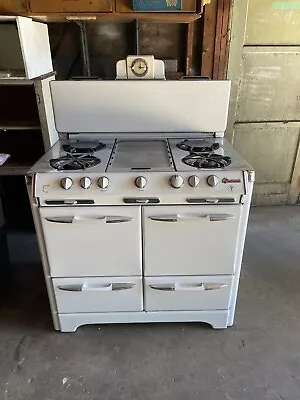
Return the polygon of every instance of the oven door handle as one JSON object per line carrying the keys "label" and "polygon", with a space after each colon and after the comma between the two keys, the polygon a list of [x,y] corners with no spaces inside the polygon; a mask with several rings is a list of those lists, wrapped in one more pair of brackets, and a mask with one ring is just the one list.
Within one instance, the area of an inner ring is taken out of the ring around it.
{"label": "oven door handle", "polygon": [[122,291],[132,289],[137,285],[133,283],[117,283],[97,284],[93,284],[86,283],[82,284],[76,284],[72,285],[58,286],[59,291],[70,292],[101,292]]}
{"label": "oven door handle", "polygon": [[203,219],[211,221],[211,222],[222,221],[230,220],[235,218],[235,216],[231,214],[207,214],[203,215],[169,215],[151,216],[148,218],[154,221],[161,222],[188,222],[197,221]]}
{"label": "oven door handle", "polygon": [[93,222],[100,222],[109,224],[116,223],[123,223],[130,222],[134,219],[132,217],[122,216],[109,216],[77,217],[72,216],[68,217],[50,217],[46,218],[46,221],[53,223],[66,224],[72,223]]}
{"label": "oven door handle", "polygon": [[218,290],[227,287],[228,285],[224,283],[174,283],[170,284],[161,284],[149,285],[151,289],[159,291],[171,292],[178,291],[199,291]]}

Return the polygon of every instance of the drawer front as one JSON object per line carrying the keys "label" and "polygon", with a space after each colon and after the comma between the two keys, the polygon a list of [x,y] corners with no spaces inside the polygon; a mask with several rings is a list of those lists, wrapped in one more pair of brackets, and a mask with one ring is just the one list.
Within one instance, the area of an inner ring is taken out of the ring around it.
{"label": "drawer front", "polygon": [[109,312],[142,311],[143,307],[142,292],[142,278],[120,277],[116,278],[112,277],[104,278],[61,278],[52,280],[57,303],[58,313],[84,313]]}
{"label": "drawer front", "polygon": [[171,276],[167,277],[150,277],[144,279],[145,303],[145,311],[179,311],[224,310],[229,308],[232,284],[232,276],[212,276],[182,277]]}
{"label": "drawer front", "polygon": [[142,248],[140,207],[55,207],[40,209],[44,237],[50,269],[51,277],[124,276],[135,275],[139,277],[142,273]]}
{"label": "drawer front", "polygon": [[42,0],[30,0],[30,7],[32,12],[40,12],[49,13],[72,12],[112,12],[112,0]]}

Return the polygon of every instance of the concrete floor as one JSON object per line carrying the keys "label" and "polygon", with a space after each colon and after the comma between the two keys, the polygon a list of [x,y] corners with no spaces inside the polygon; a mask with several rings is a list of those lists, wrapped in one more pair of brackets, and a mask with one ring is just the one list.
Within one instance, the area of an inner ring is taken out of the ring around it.
{"label": "concrete floor", "polygon": [[18,280],[17,276],[9,298],[3,303],[0,313],[0,400],[136,400],[183,400],[205,399],[212,400],[300,400],[300,208],[292,207],[252,208],[245,254],[235,325],[227,330],[215,331],[202,324],[172,324],[93,326],[82,327],[74,334],[61,334],[53,331],[42,278],[35,270],[28,269],[28,275]]}

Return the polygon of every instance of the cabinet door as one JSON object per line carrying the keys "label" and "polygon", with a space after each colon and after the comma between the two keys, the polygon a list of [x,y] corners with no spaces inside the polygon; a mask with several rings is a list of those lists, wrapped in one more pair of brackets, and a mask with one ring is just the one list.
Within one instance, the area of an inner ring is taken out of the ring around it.
{"label": "cabinet door", "polygon": [[[119,12],[134,12],[133,5],[133,0],[116,0],[116,11]],[[181,9],[182,10],[178,11],[174,9],[170,9],[169,13],[170,12],[194,12],[196,11],[196,0],[182,0],[181,5],[182,3]],[[161,6],[160,7],[160,3],[166,3],[166,1],[160,0],[158,1],[152,2],[158,4],[158,8],[154,11],[161,11],[165,12],[166,11],[168,12],[167,10],[163,10]],[[146,11],[153,11],[151,8],[155,6],[149,6],[148,4],[148,10]],[[150,2],[152,1],[148,1],[148,3],[152,3]]]}
{"label": "cabinet door", "polygon": [[140,207],[124,207],[75,207],[41,208],[40,213],[50,270],[51,277],[77,277],[100,276],[141,276],[141,249],[142,245]]}
{"label": "cabinet door", "polygon": [[229,206],[172,206],[144,207],[144,246],[145,250],[144,259],[145,276],[180,275],[204,275],[233,274],[235,270],[235,262],[237,250],[238,235],[240,222],[241,205],[233,205]]}
{"label": "cabinet door", "polygon": [[112,0],[42,0],[30,0],[30,7],[32,12],[54,13],[67,12],[112,12]]}
{"label": "cabinet door", "polygon": [[7,13],[22,13],[27,11],[27,1],[25,0],[2,0],[0,4],[0,13],[6,14]]}

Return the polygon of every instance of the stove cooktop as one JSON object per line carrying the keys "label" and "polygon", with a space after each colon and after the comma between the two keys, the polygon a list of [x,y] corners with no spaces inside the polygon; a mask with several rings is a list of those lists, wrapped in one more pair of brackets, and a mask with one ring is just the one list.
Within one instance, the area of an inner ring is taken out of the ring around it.
{"label": "stove cooktop", "polygon": [[131,139],[125,140],[121,139],[111,140],[60,140],[42,157],[34,167],[34,170],[41,172],[82,171],[86,170],[97,173],[110,172],[151,172],[176,171],[180,172],[204,169],[208,170],[221,169],[246,169],[248,165],[226,140],[222,138],[204,137],[195,139],[191,138],[167,139]]}

